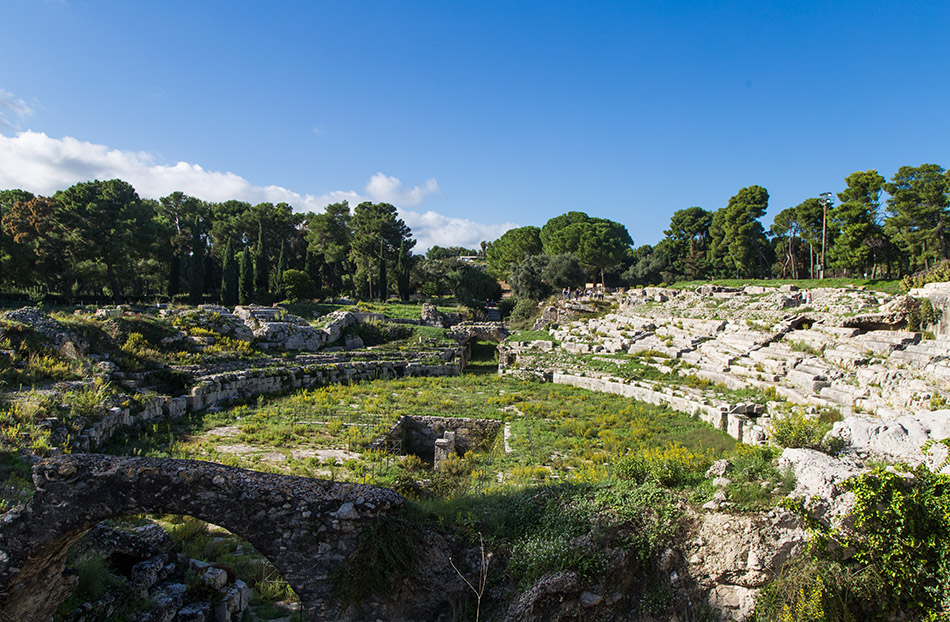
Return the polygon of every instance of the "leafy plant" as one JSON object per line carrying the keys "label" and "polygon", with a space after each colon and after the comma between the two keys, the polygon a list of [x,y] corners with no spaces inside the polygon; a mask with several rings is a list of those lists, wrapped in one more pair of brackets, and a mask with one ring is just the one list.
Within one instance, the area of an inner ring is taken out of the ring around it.
{"label": "leafy plant", "polygon": [[834,454],[842,449],[843,440],[825,436],[831,428],[831,423],[823,421],[819,418],[806,415],[801,409],[793,409],[781,416],[773,418],[770,430],[771,440],[780,447],[807,448]]}

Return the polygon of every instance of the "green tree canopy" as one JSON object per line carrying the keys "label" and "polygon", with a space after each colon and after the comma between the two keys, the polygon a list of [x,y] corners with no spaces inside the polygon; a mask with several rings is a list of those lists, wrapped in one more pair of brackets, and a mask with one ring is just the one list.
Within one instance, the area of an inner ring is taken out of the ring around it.
{"label": "green tree canopy", "polygon": [[765,188],[755,185],[742,189],[728,201],[727,206],[715,212],[709,226],[710,242],[710,260],[719,276],[729,276],[737,278],[747,278],[755,275],[764,276],[766,272],[766,266],[771,264],[766,255],[770,249],[762,226],[759,220],[767,211],[769,195]]}
{"label": "green tree canopy", "polygon": [[363,202],[355,208],[351,223],[352,233],[350,256],[357,265],[363,277],[368,284],[370,297],[386,298],[388,288],[387,276],[387,264],[396,261],[400,252],[408,253],[416,242],[411,236],[411,230],[402,219],[398,218],[396,208],[388,203],[379,203]]}
{"label": "green tree canopy", "polygon": [[542,280],[555,289],[572,288],[581,286],[585,283],[586,274],[577,257],[569,252],[551,257],[542,271]]}
{"label": "green tree canopy", "polygon": [[914,269],[920,267],[929,268],[937,259],[947,258],[948,182],[946,171],[936,164],[924,164],[917,167],[903,166],[884,187],[890,197],[887,201],[888,218],[885,227]]}
{"label": "green tree canopy", "polygon": [[85,260],[104,265],[112,295],[118,301],[121,295],[120,281],[131,276],[132,259],[140,256],[149,245],[152,221],[151,215],[132,186],[120,179],[79,183],[53,195],[61,209],[61,221],[68,231],[67,241],[72,256],[81,261]]}
{"label": "green tree canopy", "polygon": [[701,277],[705,268],[705,257],[708,245],[709,228],[712,220],[712,213],[700,207],[695,206],[676,211],[671,218],[669,229],[664,232],[669,241],[673,263],[671,267],[676,273],[684,276],[689,279],[696,279]]}
{"label": "green tree canopy", "polygon": [[514,295],[519,298],[529,298],[533,300],[542,300],[552,293],[552,287],[544,281],[542,276],[544,269],[549,265],[549,258],[544,255],[534,255],[526,258],[512,269],[509,284]]}
{"label": "green tree canopy", "polygon": [[541,254],[542,247],[539,227],[527,226],[508,230],[486,250],[489,272],[498,279],[507,280],[513,267],[529,256]]}
{"label": "green tree canopy", "polygon": [[872,261],[873,250],[880,247],[880,239],[883,233],[879,220],[880,198],[885,180],[876,170],[854,172],[846,178],[847,188],[837,195],[842,203],[829,213],[829,219],[836,232],[833,245],[829,249],[830,265],[853,274],[867,271]]}

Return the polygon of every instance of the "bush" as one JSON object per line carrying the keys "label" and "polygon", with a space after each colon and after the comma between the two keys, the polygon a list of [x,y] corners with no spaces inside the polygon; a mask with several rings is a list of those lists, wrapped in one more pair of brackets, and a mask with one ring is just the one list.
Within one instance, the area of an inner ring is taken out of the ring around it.
{"label": "bush", "polygon": [[84,600],[96,600],[102,597],[107,591],[123,584],[123,579],[112,572],[105,558],[100,553],[93,551],[80,558],[74,565],[78,575],[78,580],[76,588],[77,594]]}
{"label": "bush", "polygon": [[[903,465],[897,468],[881,466],[845,481],[844,487],[855,495],[855,504],[851,514],[854,527],[833,529],[813,520],[801,504],[792,507],[818,530],[807,554],[786,565],[779,577],[763,591],[757,602],[756,619],[764,621],[817,619],[854,620],[937,619],[950,606],[950,476],[933,472],[923,465],[912,469]],[[808,611],[821,612],[823,617],[803,615]],[[832,540],[839,546],[824,546]]]}
{"label": "bush", "polygon": [[793,410],[781,417],[773,418],[770,430],[771,440],[782,448],[809,448],[827,453],[834,454],[842,449],[843,441],[833,437],[826,438],[827,433],[832,427],[830,423],[823,421],[819,418],[810,417],[800,410]]}
{"label": "bush", "polygon": [[691,451],[681,445],[673,443],[661,449],[652,448],[625,456],[614,464],[614,473],[618,478],[641,483],[652,481],[661,485],[671,487],[681,486],[700,481],[704,478],[705,472],[712,460],[705,454],[699,454]]}
{"label": "bush", "polygon": [[498,311],[502,319],[506,319],[510,316],[518,301],[518,298],[510,297],[499,301],[497,305]]}
{"label": "bush", "polygon": [[281,287],[286,297],[293,301],[305,299],[311,299],[315,297],[317,293],[317,288],[310,276],[303,271],[292,269],[284,270],[281,280]]}
{"label": "bush", "polygon": [[545,298],[553,292],[553,288],[542,279],[542,272],[547,267],[549,259],[543,255],[534,255],[526,258],[514,267],[508,280],[512,292],[515,296],[539,300]]}
{"label": "bush", "polygon": [[526,325],[539,313],[538,304],[532,299],[522,298],[517,300],[509,316],[510,322],[515,325]]}

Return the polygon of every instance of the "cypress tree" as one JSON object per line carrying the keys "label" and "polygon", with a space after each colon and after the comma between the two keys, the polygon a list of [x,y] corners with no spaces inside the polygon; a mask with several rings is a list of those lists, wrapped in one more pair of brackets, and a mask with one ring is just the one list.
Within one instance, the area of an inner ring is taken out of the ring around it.
{"label": "cypress tree", "polygon": [[400,251],[397,261],[396,274],[398,293],[400,297],[403,301],[408,301],[409,297],[410,273],[410,262],[406,242],[402,241],[400,245]]}
{"label": "cypress tree", "polygon": [[240,305],[246,305],[252,302],[254,290],[254,285],[252,261],[252,251],[249,247],[240,253],[238,298]]}
{"label": "cypress tree", "polygon": [[228,307],[232,307],[238,302],[239,272],[235,258],[232,240],[228,238],[225,249],[222,267],[222,278],[220,294],[221,303]]}
{"label": "cypress tree", "polygon": [[269,291],[268,286],[269,269],[264,241],[263,226],[259,220],[259,235],[254,254],[254,268],[253,272],[254,286],[254,299],[257,304],[267,304]]}
{"label": "cypress tree", "polygon": [[189,263],[189,302],[193,305],[197,305],[201,303],[204,287],[204,272],[205,268],[204,255],[204,240],[201,236],[196,222],[192,230],[192,251],[191,260]]}
{"label": "cypress tree", "polygon": [[281,240],[279,256],[275,278],[275,286],[272,291],[278,292],[282,292],[283,284],[282,285],[283,274],[287,267],[285,241]]}

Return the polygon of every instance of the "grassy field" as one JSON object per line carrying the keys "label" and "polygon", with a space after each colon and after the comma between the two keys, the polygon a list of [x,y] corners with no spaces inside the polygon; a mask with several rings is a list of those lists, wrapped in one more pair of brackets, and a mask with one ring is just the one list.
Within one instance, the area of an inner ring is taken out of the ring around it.
{"label": "grassy field", "polygon": [[[360,559],[407,545],[406,532],[425,529],[448,530],[474,545],[481,541],[504,562],[493,574],[492,583],[519,591],[544,574],[571,568],[587,580],[607,571],[608,549],[626,551],[648,567],[686,529],[684,506],[707,502],[717,490],[704,474],[714,460],[729,457],[731,482],[725,490],[734,511],[756,511],[776,504],[795,482],[776,468],[777,450],[737,445],[732,438],[689,415],[615,396],[561,385],[516,380],[480,373],[440,379],[416,378],[327,387],[245,405],[178,421],[177,428],[162,423],[111,445],[109,453],[203,459],[262,470],[392,487],[410,500],[406,513],[380,525]],[[495,419],[506,426],[488,447],[449,459],[438,472],[416,456],[397,456],[365,448],[403,414]],[[405,568],[389,568],[363,562],[342,568],[343,602],[357,602],[368,595],[367,586],[381,586]],[[410,560],[413,550],[400,553]]]}
{"label": "grassy field", "polygon": [[[709,491],[702,473],[715,460],[737,452],[732,438],[689,415],[616,396],[560,385],[504,379],[490,374],[467,374],[461,377],[440,379],[416,378],[321,388],[181,420],[176,424],[162,423],[119,439],[106,449],[110,453],[204,459],[262,470],[390,486],[415,499],[448,499],[471,494],[484,495],[555,483],[595,483],[618,477],[618,470],[637,473],[636,479],[653,479],[667,486],[690,488],[689,494],[701,500]],[[403,415],[427,415],[495,419],[507,426],[507,445],[501,433],[490,448],[453,459],[448,468],[437,474],[415,457],[401,457],[364,449]],[[631,456],[636,456],[638,467],[631,467]]]}

